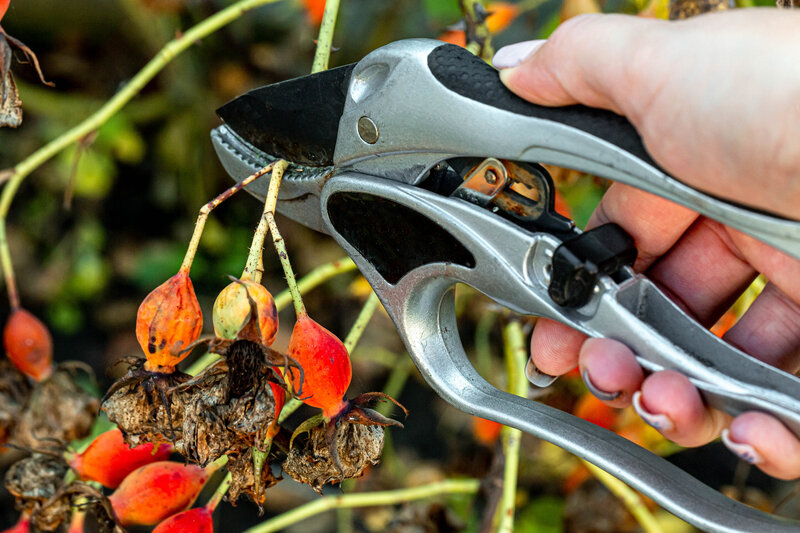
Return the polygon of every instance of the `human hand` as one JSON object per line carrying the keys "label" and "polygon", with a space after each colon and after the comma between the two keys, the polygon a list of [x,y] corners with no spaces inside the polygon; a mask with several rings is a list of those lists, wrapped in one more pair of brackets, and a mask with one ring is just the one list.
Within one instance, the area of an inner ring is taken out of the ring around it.
{"label": "human hand", "polygon": [[[608,109],[626,116],[639,131],[650,154],[667,172],[698,188],[726,198],[795,219],[800,212],[800,73],[791,54],[783,52],[800,48],[800,13],[765,10],[743,10],[698,17],[677,23],[610,15],[579,16],[566,22],[546,41],[520,43],[500,50],[494,59],[505,84],[518,95],[541,105],[583,104]],[[612,221],[622,226],[634,239],[640,254],[633,268],[645,274],[702,324],[711,326],[760,272],[770,281],[745,315],[723,337],[727,342],[764,361],[793,373],[800,367],[800,262],[750,237],[651,194],[620,184],[612,185],[589,222],[589,227]],[[559,376],[578,365],[597,396],[616,408],[630,405],[635,395],[637,411],[668,438],[684,446],[697,446],[714,439],[727,427],[723,440],[735,453],[777,478],[800,478],[800,441],[777,420],[759,412],[748,412],[735,419],[705,406],[696,388],[681,374],[667,370],[646,377],[628,347],[609,339],[589,339],[559,323],[539,320],[531,341],[532,363],[542,373]]]}

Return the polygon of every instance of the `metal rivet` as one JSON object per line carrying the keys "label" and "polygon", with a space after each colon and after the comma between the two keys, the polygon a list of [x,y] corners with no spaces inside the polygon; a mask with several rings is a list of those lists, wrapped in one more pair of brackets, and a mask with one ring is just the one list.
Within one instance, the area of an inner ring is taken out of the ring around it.
{"label": "metal rivet", "polygon": [[369,144],[373,144],[377,142],[379,134],[377,126],[369,117],[363,116],[358,120],[357,127],[360,138],[365,142]]}
{"label": "metal rivet", "polygon": [[497,174],[492,169],[486,171],[485,176],[485,180],[490,184],[495,184],[497,181]]}

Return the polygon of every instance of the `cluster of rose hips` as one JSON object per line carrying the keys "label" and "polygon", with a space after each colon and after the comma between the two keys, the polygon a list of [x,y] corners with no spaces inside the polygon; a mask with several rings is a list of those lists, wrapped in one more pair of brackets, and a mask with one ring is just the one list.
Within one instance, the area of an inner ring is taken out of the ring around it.
{"label": "cluster of rose hips", "polygon": [[[348,351],[341,340],[310,317],[295,290],[297,319],[285,354],[271,348],[278,330],[278,312],[272,295],[260,282],[260,267],[266,224],[261,224],[255,234],[245,272],[222,290],[213,305],[214,337],[202,339],[203,317],[189,273],[199,235],[197,228],[180,271],[154,290],[141,302],[136,319],[136,336],[146,358],[134,358],[126,375],[113,384],[100,403],[117,429],[99,436],[83,453],[68,455],[44,451],[31,440],[24,443],[37,452],[13,465],[5,481],[22,514],[20,524],[31,523],[36,529],[53,531],[68,519],[71,508],[86,511],[73,513],[76,533],[88,510],[111,530],[134,525],[158,525],[155,531],[211,531],[211,512],[226,492],[232,502],[245,493],[261,506],[265,489],[282,479],[272,475],[271,460],[278,460],[287,475],[320,491],[323,485],[362,475],[369,466],[378,462],[383,446],[383,426],[403,425],[368,408],[371,404],[389,397],[381,393],[367,393],[348,401],[345,395],[353,374]],[[52,383],[59,374],[52,365],[52,341],[43,323],[19,307],[13,311],[3,334],[8,359],[24,374],[42,384]],[[322,410],[290,434],[278,421],[288,396]],[[201,345],[221,357],[192,377],[176,368],[195,348]],[[229,474],[207,506],[187,511],[211,474],[224,463]],[[207,203],[197,222],[201,232],[208,211],[222,200]],[[64,443],[85,435],[89,427],[57,438]],[[182,464],[165,460],[174,451],[193,464]],[[94,484],[115,490],[107,498]],[[63,478],[69,468],[78,479]],[[30,487],[49,487],[32,495]],[[220,196],[230,195],[241,183]]]}

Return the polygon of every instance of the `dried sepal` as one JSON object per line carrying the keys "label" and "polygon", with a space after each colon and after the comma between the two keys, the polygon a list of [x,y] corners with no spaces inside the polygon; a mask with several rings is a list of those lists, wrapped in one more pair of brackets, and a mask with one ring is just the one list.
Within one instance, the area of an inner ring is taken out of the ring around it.
{"label": "dried sepal", "polygon": [[239,497],[243,494],[248,496],[259,506],[263,505],[265,498],[265,490],[281,481],[283,477],[276,477],[267,464],[259,471],[257,480],[251,447],[243,453],[231,456],[226,466],[232,477],[232,483],[228,492],[228,500],[235,505]]}
{"label": "dried sepal", "polygon": [[22,412],[31,393],[31,387],[27,378],[7,359],[0,359],[0,445],[5,444],[12,436]]}
{"label": "dried sepal", "polygon": [[[321,493],[322,487],[329,483],[340,483],[342,480],[361,476],[369,466],[379,463],[384,441],[384,427],[343,422],[337,425],[331,423],[313,428],[309,433],[309,437],[303,444],[292,448],[282,466],[284,471],[296,481],[310,485],[314,490]],[[331,450],[330,441],[335,443],[335,453],[338,457],[338,466]],[[329,434],[331,426],[335,433],[332,440]]]}
{"label": "dried sepal", "polygon": [[44,439],[66,442],[82,438],[88,435],[96,416],[99,406],[98,399],[89,393],[77,383],[75,376],[67,364],[57,368],[50,378],[34,387],[11,440],[16,444],[36,449]]}
{"label": "dried sepal", "polygon": [[57,493],[61,487],[68,467],[64,460],[49,454],[34,453],[12,464],[5,476],[5,486],[8,491],[15,499],[15,507],[21,511],[31,514],[37,510],[47,501]]}

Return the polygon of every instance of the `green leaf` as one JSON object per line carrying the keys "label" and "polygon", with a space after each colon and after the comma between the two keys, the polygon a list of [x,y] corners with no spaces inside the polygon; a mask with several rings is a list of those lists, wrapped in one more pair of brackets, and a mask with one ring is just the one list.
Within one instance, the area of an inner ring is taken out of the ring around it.
{"label": "green leaf", "polygon": [[518,513],[515,522],[515,531],[518,533],[562,533],[563,529],[563,514],[564,502],[562,499],[551,496],[543,496],[533,501]]}

